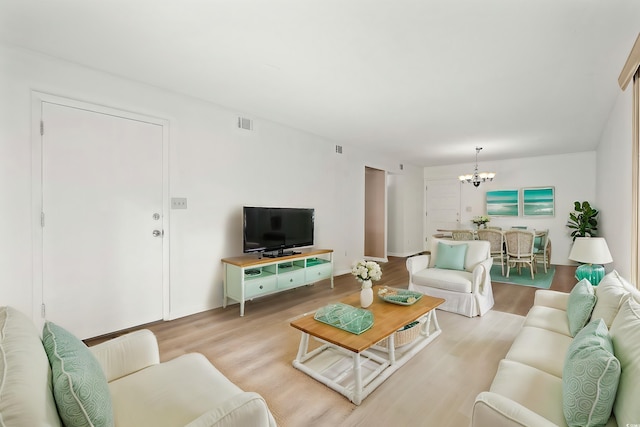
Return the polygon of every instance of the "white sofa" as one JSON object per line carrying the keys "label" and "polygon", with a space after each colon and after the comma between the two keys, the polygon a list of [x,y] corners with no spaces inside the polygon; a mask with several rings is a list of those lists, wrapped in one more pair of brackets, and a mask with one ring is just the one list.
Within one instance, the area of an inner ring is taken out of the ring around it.
{"label": "white sofa", "polygon": [[[571,294],[548,290],[536,290],[534,305],[526,317],[522,328],[504,359],[500,362],[490,389],[478,395],[474,405],[471,426],[476,427],[536,426],[575,426],[601,425],[626,427],[640,425],[640,293],[614,271],[606,275],[597,288],[587,283],[589,292],[593,289],[595,297],[595,306],[587,315],[585,327],[577,333],[575,317],[573,323],[569,321],[568,306],[576,307],[576,301]],[[611,354],[590,333],[597,326],[612,344]],[[598,371],[598,366],[611,368],[611,372]],[[619,377],[616,383],[613,373],[617,365]],[[575,402],[580,402],[580,410],[576,410]],[[591,371],[592,380],[584,376]],[[577,338],[572,337],[572,326]],[[602,365],[594,363],[598,358]],[[604,421],[597,421],[599,415]]]}
{"label": "white sofa", "polygon": [[28,316],[10,307],[0,307],[0,425],[8,427],[17,426],[70,426],[74,425],[152,427],[177,426],[201,427],[208,426],[276,426],[273,417],[261,396],[252,392],[244,392],[230,381],[200,354],[187,354],[167,362],[159,363],[158,345],[154,335],[148,329],[134,332],[89,348],[70,334],[55,325],[46,324],[42,337]]}
{"label": "white sofa", "polygon": [[[430,254],[409,257],[406,262],[406,266],[409,273],[409,289],[434,297],[444,298],[445,302],[437,308],[439,309],[464,315],[469,317],[482,316],[494,306],[494,299],[491,284],[490,270],[493,263],[490,249],[490,242],[478,240],[468,241],[458,241],[434,238],[431,245]],[[445,262],[445,268],[440,268],[438,262],[440,254],[438,248],[442,245],[463,245],[467,246],[463,264],[455,266]]]}

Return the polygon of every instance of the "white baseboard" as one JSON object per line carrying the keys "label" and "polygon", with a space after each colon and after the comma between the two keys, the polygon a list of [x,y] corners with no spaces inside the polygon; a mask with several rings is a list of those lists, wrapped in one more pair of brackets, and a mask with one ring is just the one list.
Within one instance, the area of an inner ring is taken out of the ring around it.
{"label": "white baseboard", "polygon": [[351,269],[348,269],[344,270],[334,270],[333,275],[335,276],[333,277],[338,276],[346,274],[351,274]]}

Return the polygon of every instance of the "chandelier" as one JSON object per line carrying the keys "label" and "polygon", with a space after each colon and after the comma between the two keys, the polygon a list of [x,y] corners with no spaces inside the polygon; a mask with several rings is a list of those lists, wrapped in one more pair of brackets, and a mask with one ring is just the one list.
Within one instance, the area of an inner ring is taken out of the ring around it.
{"label": "chandelier", "polygon": [[478,173],[478,154],[483,147],[476,147],[476,158],[475,169],[473,174],[461,175],[458,177],[461,183],[472,183],[476,188],[483,182],[488,181],[492,181],[495,176],[495,172],[486,172]]}

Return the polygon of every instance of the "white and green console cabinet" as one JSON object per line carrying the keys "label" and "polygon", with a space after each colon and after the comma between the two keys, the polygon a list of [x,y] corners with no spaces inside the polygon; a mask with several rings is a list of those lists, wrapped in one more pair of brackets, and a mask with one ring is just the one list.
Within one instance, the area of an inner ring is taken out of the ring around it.
{"label": "white and green console cabinet", "polygon": [[303,253],[275,258],[257,258],[253,256],[243,256],[226,258],[222,259],[224,292],[223,306],[225,309],[229,298],[240,302],[240,316],[244,316],[245,301],[255,298],[314,283],[329,278],[332,288],[334,287],[333,276],[333,250],[322,249]]}

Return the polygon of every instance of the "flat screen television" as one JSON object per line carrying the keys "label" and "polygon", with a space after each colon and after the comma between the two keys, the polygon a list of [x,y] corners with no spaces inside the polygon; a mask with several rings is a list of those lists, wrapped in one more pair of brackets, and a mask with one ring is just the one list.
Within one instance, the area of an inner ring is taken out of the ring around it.
{"label": "flat screen television", "polygon": [[260,252],[276,252],[272,254],[267,253],[263,256],[282,256],[292,254],[292,252],[287,252],[286,249],[313,246],[314,242],[314,208],[257,207],[244,206],[243,211],[243,253]]}

